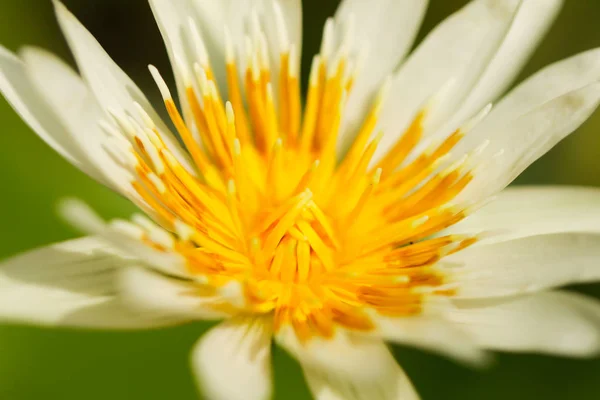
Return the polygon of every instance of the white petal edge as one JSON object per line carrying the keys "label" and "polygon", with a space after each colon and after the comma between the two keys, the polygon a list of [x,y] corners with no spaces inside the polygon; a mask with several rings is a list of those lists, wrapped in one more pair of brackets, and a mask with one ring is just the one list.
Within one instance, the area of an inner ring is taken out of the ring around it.
{"label": "white petal edge", "polygon": [[133,266],[121,270],[119,274],[119,281],[120,295],[124,304],[141,313],[162,313],[166,315],[173,315],[188,319],[203,320],[223,319],[229,315],[210,307],[220,303],[225,299],[217,296],[201,296],[202,285],[196,282],[173,278],[152,271],[145,267],[139,266]]}
{"label": "white petal edge", "polygon": [[[180,102],[183,107],[183,114],[185,119],[189,126],[192,126],[189,106],[186,94],[186,85],[189,85],[189,78],[184,75],[191,76],[194,63],[200,63],[192,43],[190,20],[194,22],[196,29],[200,30],[195,11],[193,0],[183,0],[174,2],[169,0],[150,0],[149,2],[162,35],[169,56],[177,86]],[[224,82],[220,82],[219,86],[223,87]],[[182,71],[181,68],[187,68],[187,71]],[[183,65],[177,65],[183,62]]]}
{"label": "white petal edge", "polygon": [[344,119],[339,141],[341,148],[347,146],[346,134],[352,136],[365,116],[369,105],[382,83],[402,61],[412,46],[426,12],[429,0],[387,0],[379,1],[376,6],[367,1],[359,0],[344,0],[339,6],[335,16],[335,22],[343,27],[352,19],[354,23],[354,33],[351,44],[350,53],[359,53],[365,45],[367,54],[353,88],[344,111]]}
{"label": "white petal edge", "polygon": [[[428,114],[425,123],[425,134],[430,134],[457,109],[469,90],[474,86],[493,58],[508,34],[518,9],[519,0],[477,0],[471,2],[437,26],[423,41],[394,75],[392,80],[388,98],[383,106],[377,131],[382,130],[385,135],[374,158],[382,156],[405,130],[419,110],[427,107]],[[435,95],[444,97],[436,99],[435,104],[428,104]],[[443,87],[445,92],[443,96],[438,93]]]}
{"label": "white petal edge", "polygon": [[[92,209],[85,203],[77,199],[65,199],[59,206],[59,213],[67,222],[84,233],[100,237],[120,251],[142,261],[147,265],[162,273],[186,279],[191,279],[185,260],[180,254],[173,251],[160,251],[155,249],[143,242],[138,228],[134,226],[132,231],[130,221],[114,220],[109,223],[105,221]],[[162,229],[156,225],[156,229]]]}
{"label": "white petal edge", "polygon": [[[194,0],[193,4],[196,11],[197,24],[203,36],[214,67],[217,80],[221,83],[221,89],[225,91],[225,63],[226,55],[225,26],[229,29],[235,53],[245,54],[245,38],[248,33],[252,13],[256,12],[264,30],[271,55],[271,62],[272,76],[278,76],[279,70],[279,58],[280,44],[277,23],[275,17],[275,6],[279,8],[287,33],[289,44],[294,45],[300,55],[302,51],[302,9],[301,0],[224,0],[220,1],[202,0]],[[276,79],[273,83],[275,90],[278,83]],[[242,62],[241,71],[245,67]]]}
{"label": "white petal edge", "polygon": [[181,319],[171,318],[159,315],[147,315],[143,316],[127,307],[118,298],[116,276],[118,270],[130,264],[132,260],[94,236],[55,244],[28,252],[0,262],[0,320],[12,323],[94,329],[143,329],[175,325],[181,323]]}
{"label": "white petal edge", "polygon": [[[477,200],[496,193],[502,189],[524,169],[587,119],[597,106],[597,84],[600,80],[600,47],[576,55],[553,64],[539,71],[516,87],[497,104],[483,121],[461,141],[453,151],[454,156],[458,157],[489,141],[489,144],[479,158],[488,160],[487,166],[478,171],[489,175],[485,178],[479,176],[479,183],[472,182],[461,197]],[[534,118],[548,121],[554,118],[558,122],[548,130],[540,129],[536,130]],[[551,115],[556,111],[562,111],[558,116]],[[518,167],[514,165],[515,161],[521,163]]]}
{"label": "white petal edge", "polygon": [[445,128],[441,128],[442,134],[453,130],[477,112],[487,104],[495,101],[507,89],[517,76],[533,52],[542,40],[562,8],[564,0],[525,0],[521,2],[519,10],[504,41],[480,78],[470,91],[467,97],[461,103],[460,108],[452,118],[448,124],[444,124]]}
{"label": "white petal edge", "polygon": [[100,129],[99,122],[104,116],[95,98],[79,75],[63,61],[54,55],[43,50],[34,48],[25,48],[21,53],[27,74],[34,88],[53,111],[58,121],[64,126],[63,131],[65,138],[74,149],[85,172],[93,171],[92,176],[109,187],[127,195],[129,183],[120,166],[107,154],[103,144],[106,139],[106,134]]}
{"label": "white petal edge", "polygon": [[495,105],[493,110],[481,124],[478,129],[486,130],[505,121],[511,121],[537,108],[550,101],[570,92],[600,81],[600,48],[595,48],[575,55],[547,66],[522,82]]}
{"label": "white petal edge", "polygon": [[294,333],[290,329],[285,329],[276,335],[277,342],[291,354],[298,359],[303,369],[309,386],[316,400],[419,400],[418,395],[410,381],[385,344],[379,339],[355,335],[339,330],[334,338],[330,339],[313,338],[305,344],[300,343]]}
{"label": "white petal edge", "polygon": [[195,0],[194,3],[198,12],[199,21],[207,37],[207,45],[212,44],[214,52],[221,53],[221,59],[224,60],[225,44],[223,28],[226,24],[231,31],[235,43],[243,40],[245,25],[252,12],[256,11],[259,16],[263,15],[267,17],[266,24],[266,34],[272,36],[267,38],[270,42],[277,39],[275,21],[272,12],[274,3],[280,8],[284,21],[290,44],[295,44],[301,54],[302,36],[302,6],[300,0],[226,0],[218,2],[207,0]]}
{"label": "white petal edge", "polygon": [[455,325],[451,324],[437,316],[402,317],[397,318],[378,316],[373,318],[377,330],[373,335],[380,337],[386,341],[414,347],[444,355],[461,363],[478,367],[485,366],[489,360],[488,355],[478,347],[468,334]]}
{"label": "white petal edge", "polygon": [[213,328],[200,339],[192,351],[191,360],[198,386],[207,399],[216,400],[266,400],[270,398],[272,392],[271,361],[270,356],[272,332],[271,322],[265,318],[239,317],[224,322]]}
{"label": "white petal edge", "polygon": [[476,165],[473,172],[474,178],[455,200],[458,204],[463,201],[477,202],[494,195],[511,183],[526,168],[585,122],[597,108],[600,103],[600,83],[593,83],[582,88],[569,92],[551,100],[515,119],[503,123],[499,121],[494,127],[484,123],[472,132],[464,145],[468,145],[470,141],[479,139],[479,144],[489,138],[489,143],[477,158]]}
{"label": "white petal edge", "polygon": [[475,301],[463,302],[447,317],[469,334],[478,345],[491,350],[514,352],[528,352],[581,357],[593,356],[600,353],[600,301],[580,294],[558,291],[538,293],[518,298],[500,304],[492,305],[479,304]]}
{"label": "white petal edge", "polygon": [[98,103],[88,86],[75,71],[63,61],[54,55],[43,50],[34,48],[26,48],[21,52],[23,60],[23,67],[33,88],[52,110],[57,120],[62,126],[61,133],[63,140],[69,144],[80,161],[77,166],[103,184],[125,196],[140,208],[156,217],[154,211],[131,185],[133,171],[127,163],[118,162],[114,157],[108,154],[107,147],[109,140],[107,133],[102,130],[99,123],[105,116]]}
{"label": "white petal edge", "polygon": [[593,232],[600,233],[600,189],[594,188],[559,186],[517,186],[507,188],[498,194],[496,199],[457,224],[447,229],[445,233],[453,234],[476,233],[488,231],[494,234],[483,240],[487,243],[516,239],[529,236],[544,234],[576,232]]}
{"label": "white petal edge", "polygon": [[471,247],[442,259],[442,264],[447,264],[449,268],[445,271],[456,285],[456,298],[493,298],[534,292],[554,287],[577,283],[591,282],[600,280],[600,234],[582,233],[571,233],[567,234],[557,234],[539,235],[497,243]]}
{"label": "white petal edge", "polygon": [[123,118],[130,116],[137,120],[143,126],[144,124],[134,103],[140,104],[156,125],[166,145],[173,154],[190,172],[195,173],[187,153],[182,149],[174,135],[170,131],[155,111],[143,93],[137,86],[116,64],[91,34],[64,5],[57,0],[53,0],[57,17],[62,30],[72,51],[82,76],[96,97],[102,108],[106,111],[111,110]]}
{"label": "white petal edge", "polygon": [[[77,148],[73,145],[69,130],[59,120],[53,110],[43,99],[39,94],[30,80],[24,63],[17,56],[0,46],[0,90],[6,99],[13,108],[39,137],[68,161],[81,170],[98,179],[99,177],[96,171],[88,166]],[[62,75],[56,75],[53,79],[63,85],[63,93],[67,95],[71,93],[71,81]],[[65,104],[57,104],[58,108]]]}

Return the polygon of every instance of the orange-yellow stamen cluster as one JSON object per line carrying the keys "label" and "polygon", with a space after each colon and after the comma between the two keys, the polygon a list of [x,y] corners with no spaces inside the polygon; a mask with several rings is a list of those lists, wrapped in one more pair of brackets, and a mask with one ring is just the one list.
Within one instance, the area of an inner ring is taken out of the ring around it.
{"label": "orange-yellow stamen cluster", "polygon": [[471,244],[472,237],[432,235],[463,218],[465,210],[449,204],[472,179],[463,161],[442,168],[444,159],[463,135],[458,131],[414,157],[414,150],[421,141],[428,109],[422,110],[383,159],[373,160],[381,136],[374,133],[383,101],[383,91],[375,100],[346,155],[339,160],[335,152],[346,102],[358,73],[342,44],[338,53],[321,54],[314,58],[303,115],[301,105],[297,49],[285,41],[279,56],[277,72],[271,68],[271,50],[259,25],[245,44],[245,71],[239,71],[228,35],[227,94],[220,92],[209,62],[198,63],[183,73],[186,86],[184,119],[156,69],[151,70],[160,86],[169,115],[193,161],[193,169],[186,168],[161,138],[161,134],[145,114],[146,126],[120,126],[131,131],[136,170],[132,185],[150,215],[168,232],[169,239],[145,238],[155,249],[174,250],[186,258],[190,274],[204,277],[210,286],[219,287],[238,281],[246,299],[237,311],[274,314],[276,328],[292,326],[300,338],[331,336],[337,325],[356,330],[373,330],[372,312],[395,317],[420,313],[426,293],[444,293],[445,278],[434,266],[441,257]]}

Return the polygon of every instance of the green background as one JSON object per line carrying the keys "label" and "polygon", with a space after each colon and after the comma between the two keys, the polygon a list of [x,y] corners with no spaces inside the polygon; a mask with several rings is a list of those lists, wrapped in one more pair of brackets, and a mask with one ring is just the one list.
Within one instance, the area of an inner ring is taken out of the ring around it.
{"label": "green background", "polygon": [[[15,326],[0,326],[0,399],[14,400],[39,399],[195,399],[196,395],[188,367],[188,352],[195,340],[207,329],[206,325],[198,324],[182,328],[136,333],[78,332]],[[51,150],[21,121],[4,100],[0,98],[0,222],[0,258],[40,245],[75,237],[77,233],[64,224],[55,214],[55,204],[63,196],[77,196],[86,200],[107,217],[128,215],[132,210],[131,206],[72,167]],[[484,371],[471,371],[439,357],[403,347],[395,347],[395,352],[425,400],[440,399],[562,399],[592,400],[600,398],[600,360],[573,360],[543,356],[499,355],[493,367]],[[166,74],[168,64],[159,34],[145,0],[64,0],[68,5],[123,67],[143,87],[155,92],[145,66],[151,62]],[[518,179],[518,183],[600,185],[600,112],[597,112],[586,124],[530,168]],[[600,46],[600,0],[566,0],[567,4],[547,39],[534,55],[520,79],[549,63],[590,48]],[[50,49],[65,57],[70,57],[53,16],[50,0],[1,0],[0,5],[0,43],[14,51],[25,45],[35,45]],[[297,364],[279,350],[275,350],[276,399],[310,399]],[[335,10],[337,0],[305,1],[305,54],[310,54],[318,47],[324,19]],[[433,0],[420,37],[444,17],[464,4],[466,0]],[[577,288],[600,296],[600,284]]]}

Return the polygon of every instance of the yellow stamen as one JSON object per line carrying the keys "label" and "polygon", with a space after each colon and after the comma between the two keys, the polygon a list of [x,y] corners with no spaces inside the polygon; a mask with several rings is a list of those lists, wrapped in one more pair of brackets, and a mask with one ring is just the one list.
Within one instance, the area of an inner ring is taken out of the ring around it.
{"label": "yellow stamen", "polygon": [[[331,338],[337,326],[356,331],[375,330],[371,312],[397,317],[421,313],[428,294],[451,296],[446,273],[436,265],[442,258],[477,242],[479,235],[441,235],[437,233],[464,218],[474,205],[452,204],[473,178],[473,156],[469,154],[450,164],[452,150],[470,128],[470,123],[422,151],[428,113],[436,106],[432,102],[417,114],[411,124],[381,159],[373,160],[384,132],[374,136],[390,83],[381,88],[364,120],[342,158],[335,152],[346,102],[364,63],[353,54],[352,23],[343,33],[333,20],[328,21],[320,55],[313,59],[305,110],[301,109],[297,45],[289,41],[281,9],[275,4],[279,67],[271,69],[273,42],[268,43],[257,12],[251,16],[244,57],[246,68],[240,81],[231,38],[226,28],[226,66],[229,101],[223,103],[199,31],[191,24],[192,44],[198,60],[193,64],[194,82],[188,66],[178,59],[178,72],[184,75],[187,123],[181,115],[157,69],[151,68],[171,119],[201,176],[182,166],[148,114],[137,105],[138,119],[113,113],[115,123],[105,128],[113,138],[109,147],[115,158],[132,167],[131,186],[138,202],[163,228],[138,220],[136,233],[144,243],[161,252],[177,252],[187,261],[190,274],[198,275],[212,296],[235,284],[242,288],[243,302],[232,304],[223,299],[218,309],[238,313],[272,314],[275,329],[292,328],[303,343],[315,336]],[[478,122],[489,107],[472,120]]]}

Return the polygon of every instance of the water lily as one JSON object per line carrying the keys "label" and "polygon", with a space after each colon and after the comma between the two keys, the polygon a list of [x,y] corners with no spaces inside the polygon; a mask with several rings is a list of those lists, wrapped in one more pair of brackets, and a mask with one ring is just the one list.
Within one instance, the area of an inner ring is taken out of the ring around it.
{"label": "water lily", "polygon": [[144,95],[64,6],[56,2],[56,14],[79,67],[79,73],[49,53],[28,47],[17,56],[0,48],[0,87],[7,100],[41,138],[74,165],[134,203],[141,211],[129,220],[104,221],[80,201],[66,201],[61,208],[68,220],[90,236],[37,249],[0,264],[0,319],[42,325],[102,329],[149,329],[203,320],[223,320],[199,340],[190,357],[200,389],[211,400],[261,400],[272,396],[270,351],[273,341],[298,359],[315,399],[396,400],[418,399],[418,395],[385,343],[411,344],[474,365],[485,363],[489,350],[537,352],[573,356],[595,355],[600,351],[600,303],[593,298],[554,289],[567,284],[600,280],[600,191],[592,189],[561,187],[507,187],[522,171],[591,116],[600,101],[600,49],[588,51],[552,65],[533,75],[492,106],[509,86],[558,13],[561,0],[475,0],[437,26],[412,53],[408,54],[427,5],[427,0],[345,0],[326,25],[320,53],[313,58],[306,98],[301,97],[299,59],[302,45],[301,0],[149,0],[171,58],[178,90],[168,87],[157,68],[150,68],[171,121],[163,122]]}

